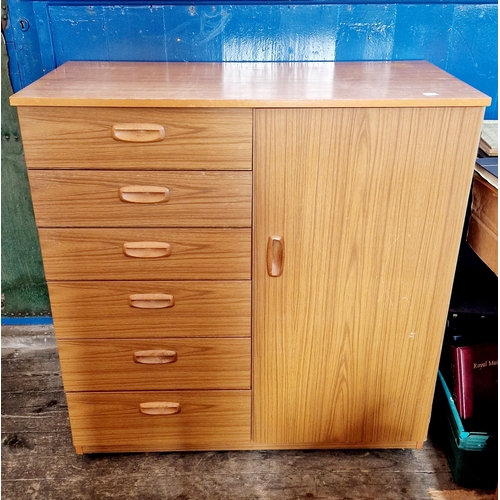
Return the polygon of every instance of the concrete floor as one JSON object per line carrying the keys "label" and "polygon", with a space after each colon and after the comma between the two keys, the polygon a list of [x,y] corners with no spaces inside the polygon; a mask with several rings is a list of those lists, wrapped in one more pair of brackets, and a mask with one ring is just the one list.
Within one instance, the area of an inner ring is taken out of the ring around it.
{"label": "concrete floor", "polygon": [[74,453],[53,331],[50,327],[2,327],[2,500],[96,500],[109,499],[138,500],[195,500],[199,499],[258,500],[326,499],[465,500],[494,500],[494,491],[464,489],[454,484],[444,452],[430,440],[419,450],[294,451],[118,454],[79,456]]}

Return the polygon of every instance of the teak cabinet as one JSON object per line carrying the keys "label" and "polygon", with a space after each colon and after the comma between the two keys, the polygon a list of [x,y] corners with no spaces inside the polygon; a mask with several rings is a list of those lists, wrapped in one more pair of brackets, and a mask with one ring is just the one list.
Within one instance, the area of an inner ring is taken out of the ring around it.
{"label": "teak cabinet", "polygon": [[426,436],[449,298],[484,109],[489,98],[426,62],[362,63],[73,63],[65,64],[10,98],[18,106],[35,214],[37,220],[75,446],[78,453],[123,451],[312,448],[420,447]]}

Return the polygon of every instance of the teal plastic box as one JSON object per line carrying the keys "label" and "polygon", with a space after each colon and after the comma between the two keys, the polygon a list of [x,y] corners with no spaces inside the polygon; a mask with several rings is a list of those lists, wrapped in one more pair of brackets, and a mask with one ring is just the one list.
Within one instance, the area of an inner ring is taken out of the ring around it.
{"label": "teal plastic box", "polygon": [[465,430],[452,396],[442,374],[438,371],[438,376],[433,414],[434,425],[442,432],[442,439],[454,481],[461,486],[477,488],[495,488],[497,483],[498,469],[498,436],[489,434],[485,432],[473,432]]}

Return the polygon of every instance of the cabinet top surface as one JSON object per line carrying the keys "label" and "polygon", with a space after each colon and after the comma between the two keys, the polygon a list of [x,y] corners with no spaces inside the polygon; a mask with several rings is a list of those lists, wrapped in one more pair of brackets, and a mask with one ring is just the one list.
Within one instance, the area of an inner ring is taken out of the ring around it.
{"label": "cabinet top surface", "polygon": [[12,96],[10,102],[17,106],[84,106],[123,107],[424,107],[451,106],[486,106],[491,102],[489,97],[429,63],[422,61],[406,62],[266,63],[179,63],[123,62],[68,62]]}

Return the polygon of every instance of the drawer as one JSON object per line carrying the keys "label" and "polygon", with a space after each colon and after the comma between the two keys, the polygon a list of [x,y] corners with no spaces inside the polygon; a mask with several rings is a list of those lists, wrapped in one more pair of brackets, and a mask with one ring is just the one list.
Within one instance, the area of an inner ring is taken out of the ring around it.
{"label": "drawer", "polygon": [[161,170],[251,170],[252,160],[252,109],[246,109],[172,108],[154,109],[150,108],[20,107],[18,111],[22,129],[23,143],[28,168],[102,169]]}
{"label": "drawer", "polygon": [[74,445],[83,447],[83,452],[92,451],[101,451],[112,448],[126,450],[145,448],[168,451],[181,450],[230,449],[238,443],[250,443],[251,391],[215,391],[124,392],[101,392],[67,393],[67,399]]}
{"label": "drawer", "polygon": [[214,339],[210,338],[188,339],[170,338],[172,339],[112,340],[59,340],[58,346],[65,391],[84,391],[141,390],[216,389],[250,389],[250,339]]}
{"label": "drawer", "polygon": [[[231,281],[219,282],[215,281],[119,282],[90,282],[48,282],[51,306],[57,338],[88,339],[112,338],[183,337],[249,337],[251,333],[251,281]],[[147,299],[155,299],[156,295],[171,296],[173,300],[157,303],[153,300],[148,304]],[[138,295],[147,300],[143,303],[134,304],[130,301]]]}
{"label": "drawer", "polygon": [[58,228],[54,229],[40,228],[39,233],[45,273],[47,280],[156,280],[249,279],[251,266],[251,229],[66,229]]}
{"label": "drawer", "polygon": [[245,227],[251,227],[252,180],[251,172],[234,171],[216,172],[195,171],[191,172],[168,172],[140,171],[133,172],[99,171],[29,170],[29,178],[37,225],[41,227]]}

